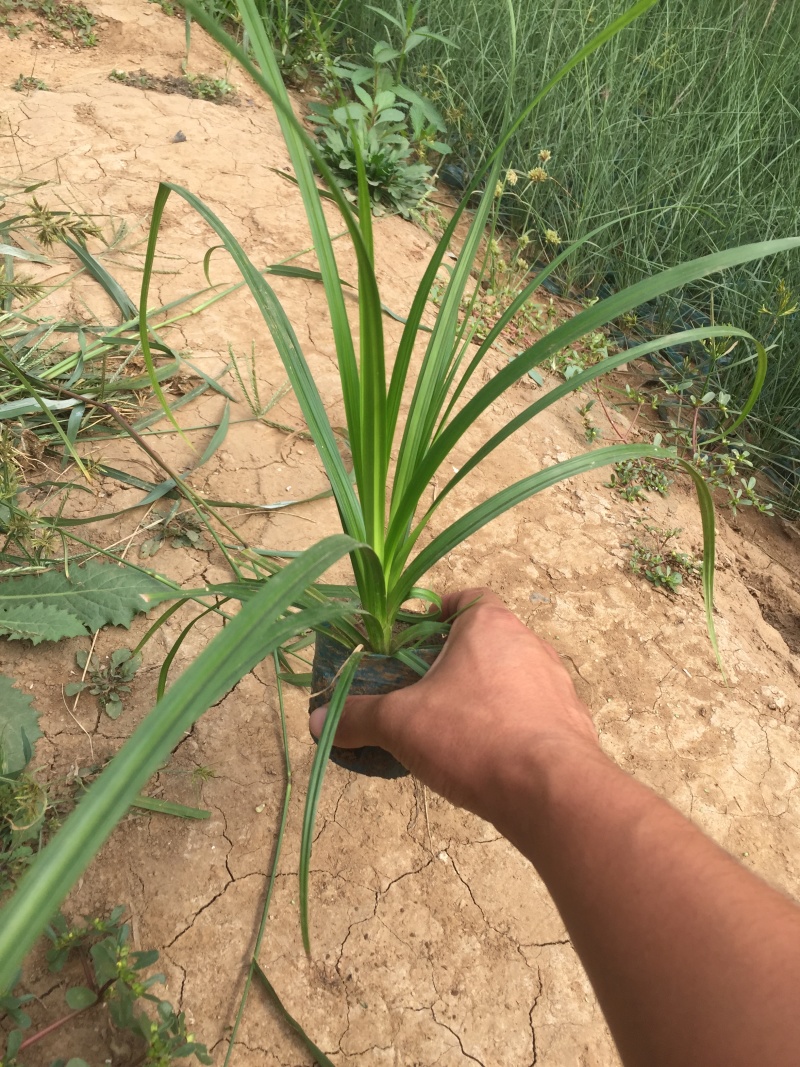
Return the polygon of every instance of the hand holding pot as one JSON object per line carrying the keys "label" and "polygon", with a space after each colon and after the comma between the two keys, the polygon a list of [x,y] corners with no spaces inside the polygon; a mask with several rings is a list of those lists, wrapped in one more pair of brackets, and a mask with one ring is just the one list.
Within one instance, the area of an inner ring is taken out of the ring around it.
{"label": "hand holding pot", "polygon": [[[516,808],[515,793],[520,780],[529,781],[540,761],[570,756],[577,750],[599,756],[596,737],[587,708],[579,700],[569,677],[554,649],[529,630],[488,589],[470,589],[444,598],[443,618],[457,615],[442,652],[425,677],[412,686],[386,695],[349,698],[335,738],[336,746],[348,748],[374,744],[389,751],[421,781],[456,804],[468,808],[508,832],[507,817]],[[321,732],[326,709],[321,707],[312,714],[309,727],[316,737]]]}
{"label": "hand holding pot", "polygon": [[[470,590],[444,599],[446,618],[459,611],[441,655],[422,681],[386,696],[348,699],[336,739],[337,746],[378,745],[392,752],[417,777],[450,800],[488,819],[531,860],[551,893],[601,1003],[625,1067],[682,1067],[686,1064],[787,1067],[798,1064],[800,1017],[795,1007],[800,979],[800,909],[722,851],[677,811],[602,755],[589,715],[553,649],[529,631],[487,590]],[[321,731],[324,708],[311,714],[312,733]]]}

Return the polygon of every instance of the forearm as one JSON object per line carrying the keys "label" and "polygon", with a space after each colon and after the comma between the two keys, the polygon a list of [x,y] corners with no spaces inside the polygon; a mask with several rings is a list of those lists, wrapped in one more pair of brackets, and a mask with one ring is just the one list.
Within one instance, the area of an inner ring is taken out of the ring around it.
{"label": "forearm", "polygon": [[[349,699],[336,742],[352,748],[371,743],[384,746],[429,787],[490,821],[533,862],[549,888],[596,991],[627,1067],[792,1067],[800,1061],[800,909],[750,874],[665,803],[602,756],[589,716],[554,650],[530,632],[486,590],[468,590],[444,599],[443,616],[456,618],[444,649],[426,677],[412,687],[384,696]],[[311,717],[312,731],[319,737],[325,713],[321,708]]]}
{"label": "forearm", "polygon": [[504,810],[496,820],[499,828],[531,859],[551,892],[598,996],[626,1067],[751,1066],[755,1063],[779,1067],[797,1064],[800,1045],[800,909],[740,866],[672,808],[597,752],[582,748],[569,757],[555,751],[534,776],[521,771]]}

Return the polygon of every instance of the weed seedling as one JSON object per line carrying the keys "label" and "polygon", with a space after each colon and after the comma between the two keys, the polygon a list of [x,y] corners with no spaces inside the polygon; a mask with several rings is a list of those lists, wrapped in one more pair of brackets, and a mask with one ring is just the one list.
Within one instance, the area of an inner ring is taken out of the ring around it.
{"label": "weed seedling", "polygon": [[583,340],[581,344],[559,352],[550,361],[550,366],[553,371],[559,373],[567,380],[582,371],[594,366],[609,355],[609,346],[608,339],[602,332],[596,331]]}
{"label": "weed seedling", "polygon": [[679,551],[669,545],[682,532],[680,528],[666,529],[642,523],[648,541],[635,537],[631,546],[630,567],[633,572],[643,577],[654,585],[674,594],[685,579],[697,579],[701,572],[701,566],[691,555]]}
{"label": "weed seedling", "polygon": [[[36,999],[33,993],[0,998],[0,1013],[10,1021],[12,1028],[7,1036],[5,1055],[0,1063],[14,1067],[25,1067],[20,1055],[33,1045],[45,1040],[76,1016],[105,1006],[115,1026],[134,1035],[139,1046],[136,1062],[159,1067],[168,1067],[176,1060],[194,1056],[200,1064],[212,1064],[206,1048],[187,1031],[184,1013],[176,1013],[171,1004],[150,992],[152,987],[165,981],[164,974],[144,975],[159,958],[158,951],[131,951],[130,926],[122,921],[126,909],[120,906],[115,908],[107,919],[84,917],[83,923],[71,927],[59,913],[46,931],[51,944],[47,957],[48,969],[54,974],[68,973],[65,997],[67,1012],[31,1034],[32,1020],[27,1008]],[[75,1067],[87,1067],[83,1059],[73,1058],[68,1062]],[[152,1013],[144,1012],[142,1001],[156,1006]],[[73,970],[80,984],[73,984],[68,976]],[[65,1064],[63,1058],[53,1064]]]}
{"label": "weed seedling", "polygon": [[591,410],[594,405],[595,401],[591,399],[577,409],[584,423],[584,435],[587,442],[591,444],[601,435],[600,429],[591,420]]}
{"label": "weed seedling", "polygon": [[143,68],[137,71],[112,70],[108,79],[127,86],[169,94],[175,94],[218,103],[236,103],[236,92],[233,86],[223,78],[217,78],[204,74],[165,75],[161,76],[151,74]]}
{"label": "weed seedling", "polygon": [[662,496],[666,496],[672,483],[671,479],[666,472],[665,465],[656,463],[649,459],[625,461],[614,465],[610,480],[606,483],[607,487],[615,489],[626,501],[647,500],[645,490],[657,492]]}
{"label": "weed seedling", "polygon": [[165,542],[169,541],[173,548],[193,548],[203,551],[210,551],[212,547],[206,536],[206,526],[194,510],[190,509],[180,512],[178,502],[168,512],[157,514],[157,524],[152,532],[152,536],[142,543],[139,549],[140,557],[152,557],[159,551]]}
{"label": "weed seedling", "polygon": [[13,21],[9,16],[24,14],[38,18],[51,36],[64,43],[72,43],[81,47],[94,47],[97,43],[96,18],[83,4],[61,0],[1,0],[0,5],[0,26],[6,29],[9,37],[13,39],[19,36],[21,32],[33,30],[37,24],[29,18],[22,22]]}
{"label": "weed seedling", "polygon": [[122,695],[130,692],[130,683],[141,664],[141,656],[132,654],[127,647],[113,651],[107,664],[102,664],[96,655],[80,649],[76,654],[76,662],[79,668],[88,674],[89,680],[65,684],[64,691],[67,696],[73,696],[85,690],[96,696],[100,706],[112,720],[118,718],[123,709]]}
{"label": "weed seedling", "polygon": [[11,87],[14,91],[21,92],[36,91],[34,90],[49,91],[45,82],[31,75],[24,75],[20,74],[16,80],[12,83]]}
{"label": "weed seedling", "polygon": [[759,494],[754,475],[748,478],[740,478],[741,487],[728,486],[729,499],[728,503],[734,515],[738,513],[739,507],[754,507],[760,514],[773,515],[773,504],[765,499]]}

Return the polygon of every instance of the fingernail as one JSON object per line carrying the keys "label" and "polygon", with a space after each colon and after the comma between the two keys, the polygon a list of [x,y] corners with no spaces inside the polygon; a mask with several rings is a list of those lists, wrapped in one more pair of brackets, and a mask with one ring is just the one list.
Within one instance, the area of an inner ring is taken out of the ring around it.
{"label": "fingernail", "polygon": [[312,735],[317,739],[321,736],[328,710],[328,705],[323,705],[312,712],[309,718],[309,728]]}

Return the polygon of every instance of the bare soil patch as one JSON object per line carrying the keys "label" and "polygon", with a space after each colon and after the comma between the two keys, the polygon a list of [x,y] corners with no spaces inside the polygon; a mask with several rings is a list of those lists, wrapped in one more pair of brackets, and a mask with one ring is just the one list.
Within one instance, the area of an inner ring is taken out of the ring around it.
{"label": "bare soil patch", "polygon": [[[491,827],[424,791],[412,781],[368,781],[333,766],[325,784],[313,861],[312,958],[302,952],[297,915],[297,849],[304,788],[312,757],[304,695],[296,692],[288,708],[294,782],[290,829],[260,963],[294,1015],[336,1063],[465,1067],[470,1064],[611,1067],[619,1062],[594,996],[558,915],[536,873]],[[800,663],[797,636],[797,539],[778,525],[747,519],[720,524],[717,623],[730,685],[724,686],[706,636],[699,589],[689,584],[675,597],[654,589],[628,571],[628,546],[641,509],[605,489],[603,471],[547,491],[471,538],[439,565],[432,579],[439,590],[486,583],[560,652],[594,713],[604,748],[630,772],[649,784],[749,867],[792,895],[800,892]],[[0,37],[0,66],[35,73],[54,91],[27,97],[0,88],[2,174],[50,179],[53,197],[128,221],[132,250],[114,266],[131,293],[137,292],[144,234],[159,179],[174,181],[203,196],[260,264],[275,263],[311,244],[298,191],[273,171],[288,165],[273,110],[195,27],[189,68],[238,82],[244,105],[225,109],[182,95],[136,92],[108,80],[108,70],[141,68],[176,78],[183,56],[183,26],[144,0],[91,0],[101,41],[91,52]],[[128,815],[75,890],[66,911],[74,916],[130,906],[138,948],[159,948],[168,992],[221,1064],[256,931],[284,783],[274,677],[265,662],[196,724],[152,786],[158,795],[211,809],[210,821],[191,823],[140,812]],[[83,697],[74,721],[61,698],[80,641],[35,649],[0,642],[0,671],[18,679],[44,712],[37,761],[47,779],[111,755],[153,704],[159,665],[187,619],[177,615],[148,647],[123,714],[113,722]],[[240,402],[223,447],[192,481],[207,496],[263,504],[309,496],[326,487],[310,443],[252,418]],[[282,367],[252,303],[240,292],[169,329],[169,339],[210,374],[254,343],[261,395],[270,396],[285,382]],[[443,504],[440,524],[491,489],[586,448],[575,400],[552,408],[465,481],[461,499]],[[274,279],[337,426],[343,422],[335,356],[321,290],[310,281]],[[203,256],[215,239],[198,218],[176,199],[167,205],[154,304],[203,287]],[[384,304],[403,315],[432,248],[431,238],[410,223],[391,217],[375,222],[378,271]],[[330,499],[267,512],[233,514],[232,522],[251,545],[301,550],[337,527]],[[252,998],[232,1061],[236,1067],[297,1067],[311,1060],[258,992]],[[698,552],[701,520],[690,492],[680,486],[647,504],[648,521],[684,528],[682,548]],[[163,546],[156,568],[187,585],[228,578],[218,554]],[[77,1047],[41,1045],[34,1067],[66,1054],[125,1066],[131,1057],[87,1026]],[[224,398],[208,394],[182,415],[195,449],[203,449],[220,417]],[[100,478],[93,498],[74,502],[87,512],[107,513],[138,500],[140,491]],[[482,437],[530,402],[538,387],[526,377],[475,430]],[[130,536],[132,552],[147,537],[136,514],[99,524],[94,535],[108,544]],[[146,461],[123,441],[94,449],[107,463],[153,476]],[[175,663],[179,671],[213,635],[216,624],[206,620],[191,633]],[[172,433],[150,440],[178,468],[192,457],[191,447]],[[138,622],[132,634],[101,633],[97,653],[137,641],[147,623]],[[276,420],[302,430],[297,409],[288,395],[272,411]],[[214,282],[235,281],[234,269],[217,253],[210,265]],[[341,245],[341,277],[355,280],[354,259]],[[53,982],[33,968],[31,980],[43,995]],[[202,766],[215,772],[199,790],[193,772]],[[79,279],[73,299],[98,299]],[[388,337],[396,342],[401,327],[389,322]],[[508,359],[498,351],[488,375]]]}

